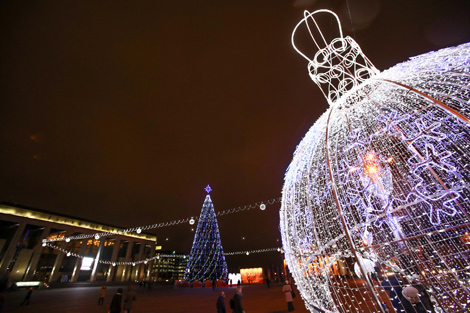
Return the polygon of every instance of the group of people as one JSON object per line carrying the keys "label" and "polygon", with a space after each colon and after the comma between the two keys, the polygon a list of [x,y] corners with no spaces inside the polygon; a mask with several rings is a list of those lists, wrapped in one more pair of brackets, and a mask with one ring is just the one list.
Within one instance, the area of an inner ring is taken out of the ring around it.
{"label": "group of people", "polygon": [[[229,302],[230,303],[230,307],[233,313],[245,313],[245,311],[242,302],[242,288],[241,286],[237,286],[235,295],[234,296]],[[217,309],[217,313],[226,313],[225,296],[225,292],[222,291],[219,295],[216,304]]]}
{"label": "group of people", "polygon": [[154,282],[152,281],[140,281],[139,283],[139,287],[142,288],[146,289],[146,288],[150,291],[151,291],[154,284]]}
{"label": "group of people", "polygon": [[[419,278],[415,275],[412,280],[411,285],[404,288],[402,288],[403,284],[395,275],[392,275],[387,278],[383,278],[381,285],[389,294],[392,306],[393,306],[397,313],[425,313],[430,312],[434,313],[434,307],[429,294],[419,280]],[[382,304],[385,312],[392,312],[386,303]]]}
{"label": "group of people", "polygon": [[[123,310],[128,313],[130,313],[133,308],[133,303],[136,299],[136,293],[132,285],[129,285],[126,295],[123,298],[123,289],[118,287],[116,294],[113,295],[109,309],[109,313],[119,313]],[[104,305],[104,298],[106,293],[107,287],[103,286],[100,290],[98,302],[98,305]]]}
{"label": "group of people", "polygon": [[[230,307],[233,313],[245,313],[244,308],[242,302],[242,286],[237,286],[235,295],[233,297],[229,302],[230,303]],[[287,279],[283,287],[282,286],[282,291],[285,295],[285,299],[287,304],[288,312],[294,311],[293,298],[296,297],[291,284]],[[217,309],[217,313],[226,313],[225,298],[225,292],[222,291],[219,295],[216,304]]]}

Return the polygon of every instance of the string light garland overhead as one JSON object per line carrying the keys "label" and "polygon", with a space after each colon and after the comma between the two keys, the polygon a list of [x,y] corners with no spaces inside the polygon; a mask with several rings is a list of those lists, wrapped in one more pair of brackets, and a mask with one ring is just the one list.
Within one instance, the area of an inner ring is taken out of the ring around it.
{"label": "string light garland overhead", "polygon": [[[124,235],[134,233],[140,234],[143,231],[147,231],[153,229],[174,226],[181,224],[188,223],[192,226],[200,217],[189,217],[191,218],[180,219],[167,222],[157,223],[144,226],[139,226],[111,232],[104,232],[87,234],[83,234],[61,238],[49,238],[43,239],[43,242],[50,242],[63,241],[70,242],[70,240],[80,240],[92,238],[98,239],[102,237],[106,237],[116,235]],[[280,203],[282,198],[281,197],[259,202],[225,210],[217,212],[216,215],[217,217],[251,210],[252,209],[259,208],[262,210],[266,210],[266,205],[272,205],[276,203]]]}
{"label": "string light garland overhead", "polygon": [[[99,263],[111,265],[115,266],[118,265],[129,265],[146,264],[151,261],[166,258],[178,258],[185,259],[189,257],[189,255],[183,254],[158,254],[153,257],[140,260],[131,261],[127,262],[122,261],[122,262],[103,260],[98,260]],[[269,248],[253,250],[238,251],[232,252],[227,252],[223,254],[224,256],[243,255],[271,252],[279,252],[283,253],[282,249],[279,247],[275,248]],[[51,248],[63,253],[68,257],[76,257],[82,259],[87,256],[75,253],[66,249],[59,247],[49,243],[43,243],[42,246]]]}
{"label": "string light garland overhead", "polygon": [[[470,44],[440,50],[415,57],[384,72],[377,70],[352,38],[343,36],[339,19],[332,11],[320,10],[312,13],[307,12],[292,34],[292,43],[297,52],[307,60],[309,77],[320,87],[330,107],[314,124],[297,147],[292,162],[286,172],[280,213],[282,241],[287,264],[310,312],[383,312],[382,303],[387,294],[371,277],[387,271],[398,278],[415,276],[432,291],[437,309],[447,312],[469,312],[470,252],[467,238],[470,221],[470,154]],[[320,28],[318,16],[328,16],[338,24],[338,36],[328,42]],[[301,32],[315,44],[318,51],[312,55],[297,48],[296,40]],[[401,299],[390,299],[397,311],[403,304]],[[343,274],[353,276],[348,282],[340,278]],[[385,287],[388,281],[376,277]],[[377,273],[374,267],[381,268]]]}

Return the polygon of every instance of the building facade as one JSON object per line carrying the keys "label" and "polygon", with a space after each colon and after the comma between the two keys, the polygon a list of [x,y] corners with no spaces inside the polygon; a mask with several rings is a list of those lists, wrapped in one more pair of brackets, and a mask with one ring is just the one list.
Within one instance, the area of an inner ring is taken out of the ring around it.
{"label": "building facade", "polygon": [[[68,242],[64,240],[51,242],[49,246],[43,246],[43,239],[59,239],[86,234],[109,232],[116,232],[122,229],[118,227],[68,216],[30,208],[10,203],[0,203],[0,276],[8,275],[11,281],[34,281],[53,282],[66,281],[70,282],[85,281],[128,281],[148,279],[152,274],[153,261],[136,264],[131,263],[155,257],[156,241],[156,236],[142,233],[130,233],[105,236],[99,238],[77,239]],[[129,262],[130,265],[119,264],[119,262]],[[97,260],[106,261],[110,264],[98,262]]]}
{"label": "building facade", "polygon": [[160,251],[157,255],[158,258],[154,260],[153,267],[153,274],[154,280],[159,281],[167,281],[182,280],[185,272],[188,259],[187,257],[181,257],[182,254],[178,254],[174,251]]}

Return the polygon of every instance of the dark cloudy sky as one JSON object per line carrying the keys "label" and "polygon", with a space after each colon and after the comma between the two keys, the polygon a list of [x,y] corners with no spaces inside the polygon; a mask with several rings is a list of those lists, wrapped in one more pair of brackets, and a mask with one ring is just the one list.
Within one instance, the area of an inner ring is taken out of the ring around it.
{"label": "dark cloudy sky", "polygon": [[[382,71],[417,54],[470,41],[470,3],[464,0],[438,1],[421,0],[405,1],[354,0],[346,1],[307,0],[131,1],[62,0],[46,1],[23,1],[3,0],[0,6],[0,200],[126,227],[151,224],[199,215],[205,195],[204,187],[209,183],[213,189],[211,196],[217,211],[280,197],[284,174],[296,146],[316,119],[327,107],[326,101],[308,76],[306,62],[291,48],[290,35],[305,10],[334,9],[342,18],[345,34],[355,38],[371,61]],[[219,224],[225,252],[279,246],[278,217],[279,203],[264,211],[256,210],[219,217]],[[165,248],[188,253],[193,239],[190,225],[157,229],[158,241]],[[242,261],[243,265],[256,265],[251,256]]]}

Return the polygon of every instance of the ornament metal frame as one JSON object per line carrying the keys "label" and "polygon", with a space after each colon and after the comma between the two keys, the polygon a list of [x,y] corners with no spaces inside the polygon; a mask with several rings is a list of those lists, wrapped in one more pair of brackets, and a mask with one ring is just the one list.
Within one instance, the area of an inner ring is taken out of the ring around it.
{"label": "ornament metal frame", "polygon": [[[434,312],[468,312],[470,300],[470,214],[470,50],[470,43],[414,57],[383,72],[377,70],[351,37],[343,37],[340,21],[336,14],[328,10],[311,12],[306,12],[293,31],[292,43],[297,52],[307,60],[310,78],[319,86],[330,105],[329,109],[317,120],[296,149],[293,160],[286,172],[280,216],[280,226],[286,261],[307,308],[312,312],[385,312],[383,303],[397,311],[407,305],[399,290],[411,285],[428,289]],[[317,18],[328,15],[338,24],[338,37],[328,42],[320,28]],[[296,40],[302,30],[313,42],[318,50],[311,58],[299,48]]]}

